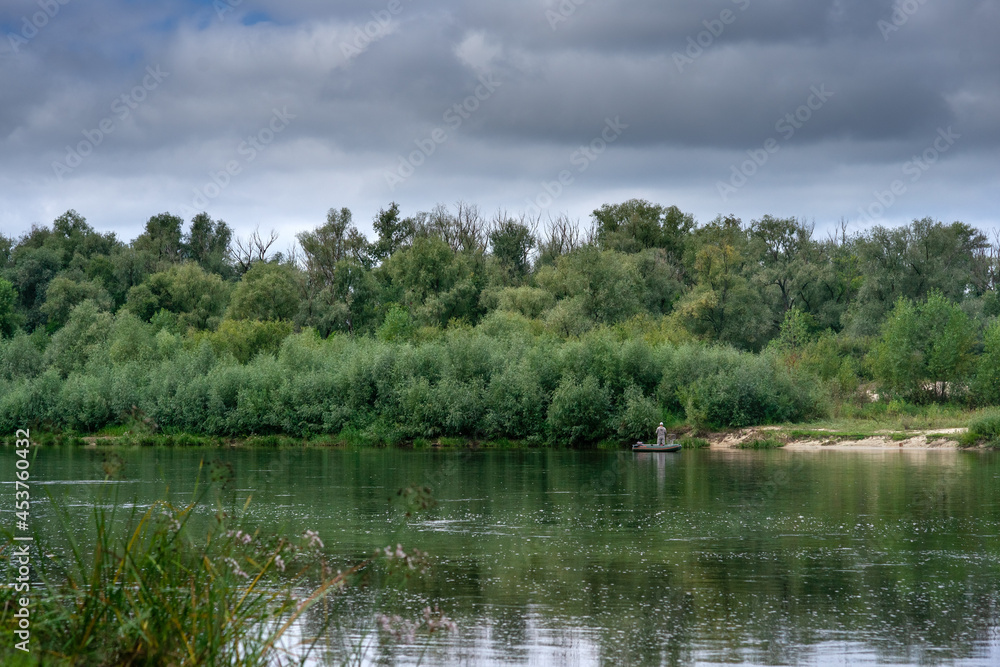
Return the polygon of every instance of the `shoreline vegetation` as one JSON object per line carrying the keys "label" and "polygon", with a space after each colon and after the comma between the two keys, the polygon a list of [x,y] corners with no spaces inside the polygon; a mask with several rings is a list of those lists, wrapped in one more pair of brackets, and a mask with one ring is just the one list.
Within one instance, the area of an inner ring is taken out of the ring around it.
{"label": "shoreline vegetation", "polygon": [[[846,424],[789,424],[703,432],[683,426],[676,436],[683,449],[784,449],[797,451],[840,450],[1000,450],[1000,440],[993,431],[985,432],[994,419],[992,413],[968,412],[942,422],[946,423],[972,422],[974,426],[903,427],[880,423],[868,424],[856,421]],[[551,445],[544,446],[510,439],[492,440],[453,437],[421,438],[389,444],[367,440],[354,433],[333,436],[323,435],[306,438],[278,435],[236,437],[208,436],[191,433],[157,433],[115,427],[94,434],[48,433],[39,436],[37,444],[44,446],[75,446],[89,448],[143,447],[246,448],[328,448],[349,450],[390,447],[418,451],[499,451],[553,449]],[[609,439],[585,449],[591,451],[629,451],[631,444]]]}
{"label": "shoreline vegetation", "polygon": [[[343,639],[338,623],[346,615],[343,595],[348,589],[383,588],[427,575],[430,562],[422,551],[385,548],[334,571],[331,553],[315,529],[292,535],[263,530],[250,508],[252,493],[243,503],[232,493],[233,467],[220,462],[201,465],[190,500],[176,504],[165,498],[139,506],[123,487],[122,458],[111,452],[104,461],[105,482],[88,515],[82,514],[67,497],[49,496],[50,517],[59,529],[34,532],[32,537],[30,650],[16,650],[11,641],[0,649],[3,665],[247,665],[306,664],[325,659],[338,664],[359,664],[373,644],[369,637],[337,646],[330,638]],[[422,619],[389,618],[369,634],[382,645],[390,644],[401,623],[406,625],[411,643],[436,632],[454,631],[456,625],[436,608],[427,607]],[[24,627],[14,613],[18,599],[30,594],[13,586],[15,556],[2,552],[0,560],[10,561],[0,589],[0,624],[9,634]],[[89,527],[87,536],[74,529],[82,523]],[[424,508],[432,499],[422,498]]]}
{"label": "shoreline vegetation", "polygon": [[395,203],[375,216],[373,241],[355,227],[349,209],[330,209],[325,224],[298,236],[288,252],[273,252],[277,234],[234,239],[228,224],[202,213],[186,223],[168,212],[149,218],[141,235],[129,243],[95,230],[74,210],[13,240],[0,235],[0,434],[28,427],[57,441],[181,445],[246,443],[364,446],[615,449],[648,438],[661,420],[689,446],[858,446],[995,446],[1000,438],[1000,246],[971,226],[923,219],[899,228],[876,227],[849,235],[843,225],[825,241],[815,238],[812,226],[794,218],[763,217],[748,223],[726,216],[701,225],[675,207],[633,200],[596,209],[587,228],[560,217],[544,222],[499,212],[490,220],[465,203],[404,218]]}

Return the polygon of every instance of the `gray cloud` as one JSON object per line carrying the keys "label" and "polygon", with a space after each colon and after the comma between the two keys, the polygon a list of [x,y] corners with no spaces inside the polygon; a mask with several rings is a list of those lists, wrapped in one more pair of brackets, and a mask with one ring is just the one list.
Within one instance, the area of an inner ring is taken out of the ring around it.
{"label": "gray cloud", "polygon": [[[573,181],[544,211],[584,218],[600,203],[641,196],[693,211],[702,222],[727,212],[749,219],[768,213],[814,217],[819,227],[846,218],[862,224],[858,210],[943,128],[953,127],[962,137],[880,221],[893,224],[926,215],[992,226],[1000,116],[1000,49],[994,37],[1000,24],[1000,2],[830,0],[807,3],[784,0],[573,1],[569,0],[343,2],[247,0],[220,16],[209,1],[68,3],[27,41],[11,39],[40,5],[24,0],[0,6],[0,90],[0,233],[16,234],[73,206],[98,226],[130,239],[152,213],[193,209],[197,193],[234,159],[240,171],[203,206],[244,233],[258,224],[291,234],[321,223],[327,207],[349,206],[363,223],[394,198],[409,212],[463,199],[489,210],[525,208],[562,169],[573,172]],[[780,147],[730,198],[719,197],[717,183],[772,137]],[[573,153],[598,138],[608,117],[629,126],[581,171]],[[386,178],[438,129],[446,135],[402,183],[391,185]],[[295,118],[251,159],[239,147],[265,129],[276,109]],[[788,135],[781,120],[802,110],[817,89],[834,93]],[[498,85],[454,126],[455,106],[474,97],[484,75]],[[86,151],[78,166],[58,172],[70,153]],[[168,73],[149,87],[149,70]],[[95,143],[102,121],[112,130]]]}

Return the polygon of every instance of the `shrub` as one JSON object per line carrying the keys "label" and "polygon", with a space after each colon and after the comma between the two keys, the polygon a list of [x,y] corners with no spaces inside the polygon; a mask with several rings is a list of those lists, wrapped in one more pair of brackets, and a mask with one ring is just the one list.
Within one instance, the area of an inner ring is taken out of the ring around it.
{"label": "shrub", "polygon": [[615,420],[616,432],[620,439],[627,441],[638,441],[650,436],[654,432],[660,417],[661,412],[655,401],[644,395],[637,386],[631,385],[625,390],[619,411]]}
{"label": "shrub", "polygon": [[14,380],[34,377],[43,371],[43,355],[34,344],[29,336],[23,333],[19,333],[12,338],[5,340],[0,340],[0,380]]}
{"label": "shrub", "polygon": [[98,354],[108,337],[113,323],[113,318],[111,314],[101,310],[93,300],[86,300],[73,309],[65,326],[53,335],[44,355],[45,363],[59,371],[64,377],[74,370],[82,370],[90,359]]}
{"label": "shrub", "polygon": [[406,309],[396,304],[392,304],[389,308],[382,323],[377,330],[377,337],[381,340],[387,342],[403,342],[411,339],[415,328],[410,314]]}
{"label": "shrub", "polygon": [[705,439],[696,437],[685,436],[678,441],[684,449],[701,449],[710,447],[709,441]]}
{"label": "shrub", "polygon": [[227,319],[221,323],[217,331],[208,334],[208,339],[217,354],[230,353],[239,362],[245,364],[261,353],[277,355],[283,341],[292,333],[293,326],[290,321],[266,320],[237,320]]}
{"label": "shrub", "polygon": [[545,424],[547,401],[536,372],[529,364],[510,365],[500,373],[492,378],[485,397],[485,429],[490,438],[496,439],[503,438],[522,439],[543,432]]}
{"label": "shrub", "polygon": [[555,299],[551,293],[545,290],[528,286],[509,287],[502,290],[496,295],[497,309],[519,314],[527,318],[538,318],[555,305]]}
{"label": "shrub", "polygon": [[990,412],[972,421],[969,425],[967,433],[962,436],[961,443],[964,446],[972,446],[981,444],[993,448],[1000,448],[1000,412]]}
{"label": "shrub", "polygon": [[789,372],[777,367],[769,356],[740,355],[730,359],[726,369],[697,378],[681,391],[688,419],[698,426],[737,427],[804,420],[819,413],[819,404],[812,387]]}
{"label": "shrub", "polygon": [[111,422],[112,415],[105,377],[73,373],[63,382],[55,406],[55,411],[62,416],[62,422],[71,428],[82,432],[95,431]]}
{"label": "shrub", "polygon": [[548,415],[551,439],[557,442],[563,442],[573,445],[594,443],[604,439],[608,433],[607,425],[610,408],[610,401],[607,392],[593,376],[588,376],[579,382],[569,377],[564,380],[553,396]]}

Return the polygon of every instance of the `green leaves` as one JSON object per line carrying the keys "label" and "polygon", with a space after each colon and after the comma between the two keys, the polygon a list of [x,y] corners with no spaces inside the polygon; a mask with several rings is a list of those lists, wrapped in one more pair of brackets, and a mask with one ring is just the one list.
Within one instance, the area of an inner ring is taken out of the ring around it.
{"label": "green leaves", "polygon": [[948,399],[961,394],[974,363],[973,348],[976,341],[976,332],[968,316],[939,292],[932,292],[924,303],[917,303],[901,298],[882,327],[880,337],[868,359],[873,375],[885,393],[917,402]]}

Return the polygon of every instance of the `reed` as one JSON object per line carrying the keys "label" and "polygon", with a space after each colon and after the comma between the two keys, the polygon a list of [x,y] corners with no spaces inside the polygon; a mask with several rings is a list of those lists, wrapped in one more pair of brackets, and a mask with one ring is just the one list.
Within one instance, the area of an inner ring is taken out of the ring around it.
{"label": "reed", "polygon": [[[189,503],[179,507],[164,499],[141,511],[120,500],[117,484],[106,502],[96,502],[90,519],[94,544],[79,544],[71,527],[72,518],[57,499],[51,499],[61,528],[58,540],[36,535],[34,602],[31,631],[33,648],[43,647],[30,662],[61,665],[247,665],[294,664],[305,662],[315,647],[310,643],[288,647],[288,630],[319,601],[348,584],[370,562],[366,560],[345,572],[332,573],[322,558],[322,542],[314,531],[290,539],[247,529],[239,516],[231,516],[219,508],[205,526],[205,512],[196,511],[207,502],[211,489],[225,483],[225,468],[217,465],[209,471],[214,483],[204,484]],[[3,627],[11,626],[13,589],[5,586]],[[330,620],[310,613],[310,634],[319,638]],[[0,650],[0,663],[13,664],[22,657],[7,644]]]}

